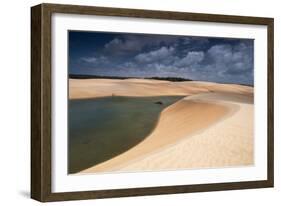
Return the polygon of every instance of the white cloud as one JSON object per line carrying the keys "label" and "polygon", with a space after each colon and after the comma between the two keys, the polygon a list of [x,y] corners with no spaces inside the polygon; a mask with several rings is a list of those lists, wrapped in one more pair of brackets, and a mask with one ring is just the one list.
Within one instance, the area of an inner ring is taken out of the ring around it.
{"label": "white cloud", "polygon": [[106,44],[105,45],[104,47],[107,52],[110,52],[119,55],[126,54],[126,52],[138,52],[142,50],[142,49],[146,47],[157,46],[161,44],[167,45],[167,44],[171,45],[175,43],[179,40],[179,37],[175,36],[163,37],[159,36],[158,38],[153,37],[155,36],[151,36],[139,35],[139,36],[127,34],[128,35],[122,35],[122,37],[117,37],[112,40]]}
{"label": "white cloud", "polygon": [[155,62],[153,63],[147,64],[146,66],[148,70],[153,70],[157,72],[160,72],[162,75],[162,72],[165,72],[170,71],[168,72],[174,71],[174,68],[176,68],[171,65],[166,65],[161,63]]}
{"label": "white cloud", "polygon": [[97,62],[97,58],[95,57],[82,57],[81,60],[88,63],[96,63]]}
{"label": "white cloud", "polygon": [[216,45],[212,47],[207,51],[207,55],[211,58],[212,62],[205,68],[207,69],[215,71],[220,72],[220,75],[229,75],[227,74],[236,75],[245,75],[245,73],[250,73],[253,68],[253,56],[252,47],[250,46],[245,45],[244,43],[241,43],[233,47],[230,45],[226,44],[222,45]]}
{"label": "white cloud", "polygon": [[118,38],[116,38],[114,39],[105,45],[105,48],[108,48],[117,46],[123,43],[124,42],[120,39]]}
{"label": "white cloud", "polygon": [[[207,39],[197,38],[180,38],[178,37],[165,39],[148,37],[140,37],[132,35],[122,35],[121,37],[117,37],[106,44],[100,56],[94,56],[81,58],[81,60],[90,64],[95,68],[113,68],[125,76],[163,76],[167,75],[178,77],[183,77],[193,79],[226,82],[238,82],[251,83],[253,79],[253,43],[247,41],[223,43],[211,46],[207,51],[208,46],[197,46],[200,44],[204,45],[208,43]],[[124,54],[124,56],[113,56],[117,54]],[[108,55],[107,58],[101,55]]]}
{"label": "white cloud", "polygon": [[114,39],[106,44],[105,45],[105,49],[109,51],[116,52],[116,51],[120,53],[124,52],[133,51],[137,51],[141,50],[141,48],[138,41],[131,41],[127,39],[114,38]]}
{"label": "white cloud", "polygon": [[188,66],[192,66],[192,65],[200,63],[204,58],[204,56],[205,56],[203,51],[196,52],[194,51],[190,51],[192,52],[188,52],[186,56],[177,61],[176,61],[174,65],[180,67]]}
{"label": "white cloud", "polygon": [[148,63],[158,61],[171,56],[175,50],[173,47],[164,47],[164,46],[160,48],[156,50],[155,50],[145,53],[138,54],[135,58],[136,60],[137,61],[141,63]]}
{"label": "white cloud", "polygon": [[90,57],[83,57],[79,59],[87,63],[96,64],[103,64],[108,62],[108,61],[107,57],[103,56],[97,57],[94,56]]}
{"label": "white cloud", "polygon": [[224,45],[216,45],[211,47],[207,52],[207,54],[211,56],[216,62],[229,62],[232,58],[232,47],[230,45],[226,44]]}

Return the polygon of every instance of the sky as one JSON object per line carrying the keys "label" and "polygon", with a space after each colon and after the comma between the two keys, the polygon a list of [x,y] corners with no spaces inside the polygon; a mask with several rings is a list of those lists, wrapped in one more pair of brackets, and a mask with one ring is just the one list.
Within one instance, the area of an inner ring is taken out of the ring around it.
{"label": "sky", "polygon": [[206,37],[182,36],[150,34],[113,33],[101,32],[69,31],[68,42],[69,40],[68,48],[69,56],[68,60],[69,70],[69,74],[86,74],[106,76],[139,77],[180,77],[194,80],[218,82],[223,83],[232,83],[253,85],[254,53],[254,40],[250,39],[238,39]]}

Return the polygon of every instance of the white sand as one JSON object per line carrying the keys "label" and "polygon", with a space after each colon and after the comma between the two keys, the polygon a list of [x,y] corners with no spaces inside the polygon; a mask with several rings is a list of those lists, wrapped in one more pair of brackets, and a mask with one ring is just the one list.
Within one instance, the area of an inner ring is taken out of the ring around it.
{"label": "white sand", "polygon": [[141,157],[137,160],[123,165],[116,169],[124,171],[155,170],[198,168],[230,167],[237,166],[243,166],[250,165],[254,163],[253,145],[254,141],[253,136],[253,105],[244,103],[235,103],[240,107],[236,111],[205,130],[201,130],[198,134],[192,135],[187,135],[182,139],[172,145],[170,145],[146,156]]}
{"label": "white sand", "polygon": [[152,96],[171,95],[169,96],[178,95],[189,95],[207,92],[226,92],[242,94],[253,95],[253,88],[247,86],[227,84],[220,84],[208,82],[198,82],[194,81],[182,82],[174,82],[158,80],[127,79],[126,80],[104,79],[69,79],[69,95],[70,99],[77,99],[99,97],[115,95],[116,96]]}
{"label": "white sand", "polygon": [[156,127],[153,131],[147,138],[137,145],[129,150],[109,160],[82,171],[82,173],[121,171],[167,170],[176,169],[199,168],[225,167],[249,165],[253,164],[253,88],[248,86],[219,84],[206,82],[172,82],[153,80],[140,80],[136,79],[122,80],[117,80],[94,79],[90,80],[70,80],[70,98],[74,99],[79,98],[88,98],[114,95],[127,96],[146,96],[169,95],[191,95],[164,109],[161,114]]}

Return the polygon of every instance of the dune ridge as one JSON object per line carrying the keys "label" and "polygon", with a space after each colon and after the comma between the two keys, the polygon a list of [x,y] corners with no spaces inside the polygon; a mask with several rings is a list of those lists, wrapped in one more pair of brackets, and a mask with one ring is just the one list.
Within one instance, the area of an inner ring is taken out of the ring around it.
{"label": "dune ridge", "polygon": [[97,97],[112,96],[112,95],[119,96],[159,96],[163,95],[168,96],[172,96],[176,95],[185,96],[201,93],[216,92],[226,92],[239,94],[252,95],[253,93],[253,87],[240,85],[228,84],[221,84],[209,82],[190,81],[186,82],[173,82],[161,80],[135,79],[115,80],[117,79],[69,79],[69,99],[80,99]]}
{"label": "dune ridge", "polygon": [[101,172],[124,171],[141,171],[198,168],[236,166],[249,165],[253,164],[253,87],[231,84],[222,84],[207,82],[197,82],[193,81],[183,82],[170,82],[161,80],[131,79],[122,80],[102,79],[89,79],[85,80],[69,79],[70,90],[69,95],[70,99],[76,99],[91,98],[114,95],[119,96],[150,96],[173,95],[184,95],[186,97],[163,110],[160,116],[156,127],[148,137],[140,143],[127,151],[109,160],[82,171],[78,174],[83,174]]}
{"label": "dune ridge", "polygon": [[[188,100],[183,99],[163,110],[161,114],[158,122],[155,128],[151,134],[143,141],[139,144],[122,154],[113,158],[110,160],[83,171],[81,172],[93,172],[112,171],[120,168],[124,162],[129,162],[134,161],[141,156],[147,155],[156,150],[169,145],[173,144],[179,140],[183,138],[188,134],[190,135],[197,132],[202,128],[207,128],[230,112],[229,108],[217,104],[213,104],[206,102],[202,101]],[[210,115],[206,116],[199,113],[207,113]]]}
{"label": "dune ridge", "polygon": [[174,144],[156,151],[152,154],[144,156],[136,161],[124,164],[116,170],[118,171],[145,171],[160,170],[188,169],[212,168],[249,166],[254,164],[253,123],[252,119],[253,117],[253,107],[251,104],[243,103],[238,103],[239,109],[230,115],[210,127],[199,132],[193,135],[188,135],[184,138]]}

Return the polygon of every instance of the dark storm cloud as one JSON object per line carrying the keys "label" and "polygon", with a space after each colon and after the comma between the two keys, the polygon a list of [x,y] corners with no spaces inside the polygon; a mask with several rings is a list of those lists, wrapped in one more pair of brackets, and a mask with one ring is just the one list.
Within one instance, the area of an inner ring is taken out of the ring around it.
{"label": "dark storm cloud", "polygon": [[[135,77],[149,77],[154,76],[165,77],[169,76],[176,77],[182,77],[190,79],[209,81],[234,83],[253,84],[253,40],[241,39],[216,38],[200,37],[192,37],[161,35],[130,34],[110,33],[80,32],[79,39],[81,43],[77,44],[78,40],[76,36],[69,33],[70,73],[87,74]],[[83,39],[90,40],[87,44]],[[76,42],[76,47],[73,42]]]}

